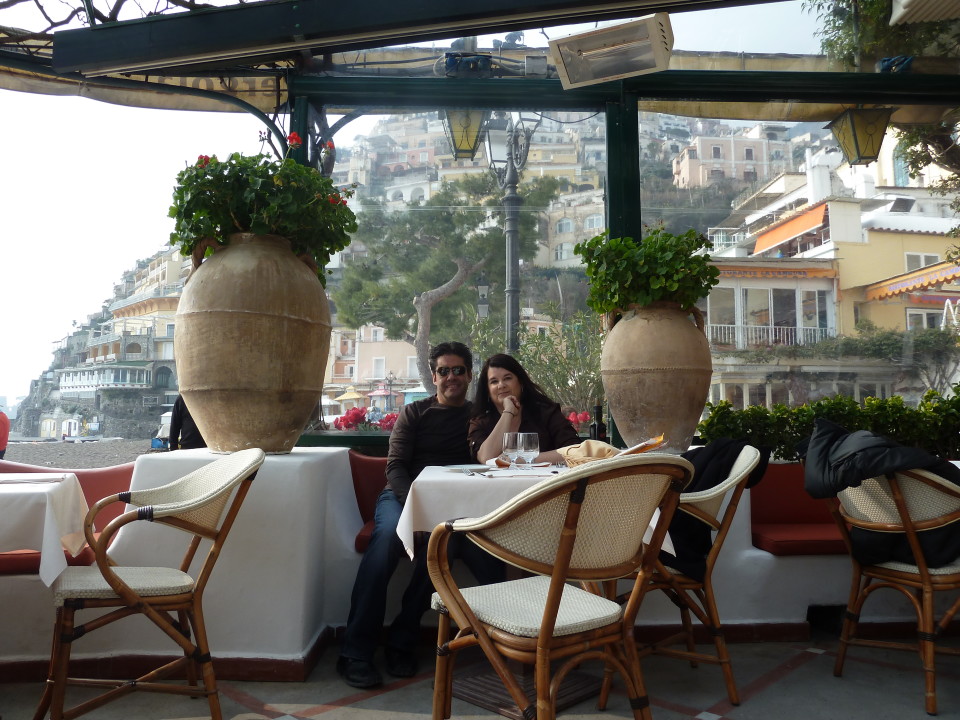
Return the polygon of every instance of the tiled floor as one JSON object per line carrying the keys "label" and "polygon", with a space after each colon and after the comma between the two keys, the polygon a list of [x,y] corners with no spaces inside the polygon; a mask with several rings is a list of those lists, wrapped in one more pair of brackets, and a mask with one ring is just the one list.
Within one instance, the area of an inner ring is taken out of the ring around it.
{"label": "tiled floor", "polygon": [[[893,720],[925,717],[919,658],[912,653],[855,648],[849,652],[844,677],[834,678],[832,671],[837,643],[833,635],[818,634],[808,643],[733,644],[730,650],[743,702],[737,708],[728,703],[719,668],[705,665],[693,670],[685,662],[659,657],[645,658],[643,665],[655,720],[694,718],[701,720],[826,720],[854,718]],[[374,691],[359,691],[345,685],[335,673],[336,649],[327,650],[309,679],[301,683],[221,682],[224,717],[230,720],[305,720],[310,718],[370,720],[430,717],[432,686],[431,658],[426,648],[422,659],[424,672],[413,678],[391,682]],[[101,720],[190,720],[207,717],[205,701],[172,696],[137,693],[85,716]],[[0,717],[4,720],[29,720],[42,687],[38,683],[0,684]],[[960,657],[938,657],[938,693],[941,718],[960,718]],[[561,719],[632,718],[625,696],[615,692],[605,712],[598,712],[593,699],[560,713]],[[452,717],[468,720],[498,716],[455,699]]]}

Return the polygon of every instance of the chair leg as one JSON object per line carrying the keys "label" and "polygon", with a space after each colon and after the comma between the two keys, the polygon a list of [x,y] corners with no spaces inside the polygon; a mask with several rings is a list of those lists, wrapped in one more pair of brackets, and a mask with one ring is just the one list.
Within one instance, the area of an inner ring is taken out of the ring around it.
{"label": "chair leg", "polygon": [[919,620],[919,647],[925,681],[925,711],[930,715],[937,715],[936,678],[936,645],[934,629],[935,625],[934,620],[933,592],[928,586],[922,590],[921,606],[921,616]]}
{"label": "chair leg", "polygon": [[[652,720],[648,695],[643,678],[643,674],[637,647],[631,631],[624,639],[622,650],[624,659],[624,665],[633,677],[624,681],[633,686],[637,697],[629,699],[635,720]],[[612,669],[608,663],[607,671],[612,673]]]}
{"label": "chair leg", "polygon": [[438,619],[437,653],[433,696],[432,715],[432,720],[445,720],[451,716],[451,699],[452,689],[451,658],[448,644],[450,633],[450,623],[449,616],[445,613],[440,613]]}
{"label": "chair leg", "polygon": [[723,673],[729,699],[732,705],[738,706],[740,702],[739,694],[734,677],[730,657],[711,585],[705,584],[701,598],[703,606],[710,621],[709,629],[713,636],[717,656]]}
{"label": "chair leg", "polygon": [[[188,685],[196,687],[198,683],[197,663],[187,654],[184,648],[184,654],[187,655],[188,660],[186,667],[187,679]],[[185,611],[181,610],[177,612],[178,622],[183,634],[188,637],[192,626],[191,619]]]}
{"label": "chair leg", "polygon": [[[64,651],[61,642],[63,635],[63,625],[64,607],[57,607],[47,678],[42,695],[32,720],[43,720],[50,709],[54,693],[57,670],[61,655]],[[62,714],[62,701],[59,709]]]}
{"label": "chair leg", "polygon": [[219,693],[208,642],[201,604],[195,596],[191,614],[194,628],[197,663],[207,697],[212,720],[222,720],[222,714],[219,697]]}
{"label": "chair leg", "polygon": [[[688,652],[692,653],[696,652],[696,646],[694,640],[694,634],[689,609],[685,604],[681,604],[680,611],[682,626]],[[693,669],[698,667],[698,662],[695,660],[690,660],[690,665]]]}
{"label": "chair leg", "polygon": [[858,565],[855,565],[852,576],[851,589],[842,626],[837,655],[834,667],[834,676],[841,677],[849,641],[856,636],[857,627],[862,594],[871,583],[871,579],[862,577]]}

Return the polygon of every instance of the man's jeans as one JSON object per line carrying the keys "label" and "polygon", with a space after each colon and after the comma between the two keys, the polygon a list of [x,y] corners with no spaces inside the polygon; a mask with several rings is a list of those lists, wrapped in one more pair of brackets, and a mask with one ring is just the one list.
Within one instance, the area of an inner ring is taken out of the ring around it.
{"label": "man's jeans", "polygon": [[[391,489],[387,488],[378,497],[374,518],[375,522],[370,541],[359,566],[351,597],[351,606],[340,656],[371,662],[379,641],[385,615],[388,585],[400,559],[408,556],[396,531],[403,505]],[[417,547],[413,561],[413,574],[402,598],[401,609],[390,627],[386,642],[388,647],[405,652],[414,652],[419,639],[420,620],[427,609],[434,589],[428,574],[426,564],[427,547],[424,542]],[[464,561],[480,584],[503,581],[505,575],[503,563],[487,553],[465,538],[457,537],[450,542],[450,559],[458,557]]]}

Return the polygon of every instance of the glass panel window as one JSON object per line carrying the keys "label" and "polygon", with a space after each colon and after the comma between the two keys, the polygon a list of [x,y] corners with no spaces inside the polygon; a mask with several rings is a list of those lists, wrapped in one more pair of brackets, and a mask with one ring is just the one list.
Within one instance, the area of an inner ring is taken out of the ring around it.
{"label": "glass panel window", "polygon": [[556,233],[563,233],[572,232],[574,228],[572,220],[568,218],[563,218],[557,222],[556,227]]}
{"label": "glass panel window", "polygon": [[408,356],[406,365],[407,367],[405,376],[415,378],[419,376],[419,372],[417,366],[417,356]]}
{"label": "glass panel window", "polygon": [[371,377],[376,378],[381,378],[385,377],[385,357],[376,357],[372,359],[372,373]]}
{"label": "glass panel window", "polygon": [[910,330],[931,329],[940,327],[942,312],[938,311],[931,311],[907,309],[907,328]]}
{"label": "glass panel window", "polygon": [[940,262],[940,256],[936,254],[918,253],[913,253],[909,252],[905,253],[906,263],[906,271],[909,272]]}
{"label": "glass panel window", "polygon": [[827,328],[826,291],[820,290],[803,290],[801,293],[801,309],[802,315],[801,326],[807,328]]}
{"label": "glass panel window", "polygon": [[554,259],[559,261],[562,260],[567,260],[573,257],[573,243],[561,243],[556,245],[554,251]]}
{"label": "glass panel window", "polygon": [[796,327],[796,292],[792,289],[781,289],[775,288],[772,290],[773,312],[773,325],[779,327]]}
{"label": "glass panel window", "polygon": [[725,288],[719,287],[714,289],[710,292],[709,299],[709,314],[710,322],[717,325],[736,325],[735,301],[733,288]]}
{"label": "glass panel window", "polygon": [[769,326],[771,317],[769,290],[765,288],[760,289],[750,288],[746,288],[742,290],[745,325],[752,326]]}
{"label": "glass panel window", "polygon": [[587,217],[584,221],[584,229],[602,229],[604,225],[603,216],[599,214],[594,214]]}

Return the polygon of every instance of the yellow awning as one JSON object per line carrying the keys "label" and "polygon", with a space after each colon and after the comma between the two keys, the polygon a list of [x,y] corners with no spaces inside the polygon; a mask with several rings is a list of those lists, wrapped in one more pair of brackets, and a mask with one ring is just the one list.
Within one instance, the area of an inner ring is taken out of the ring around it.
{"label": "yellow awning", "polygon": [[883,281],[869,285],[865,290],[866,301],[888,299],[904,293],[935,288],[960,278],[960,266],[946,261],[893,277]]}
{"label": "yellow awning", "polygon": [[823,225],[825,220],[826,204],[821,204],[807,211],[760,235],[757,239],[753,253],[755,254],[768,250]]}

